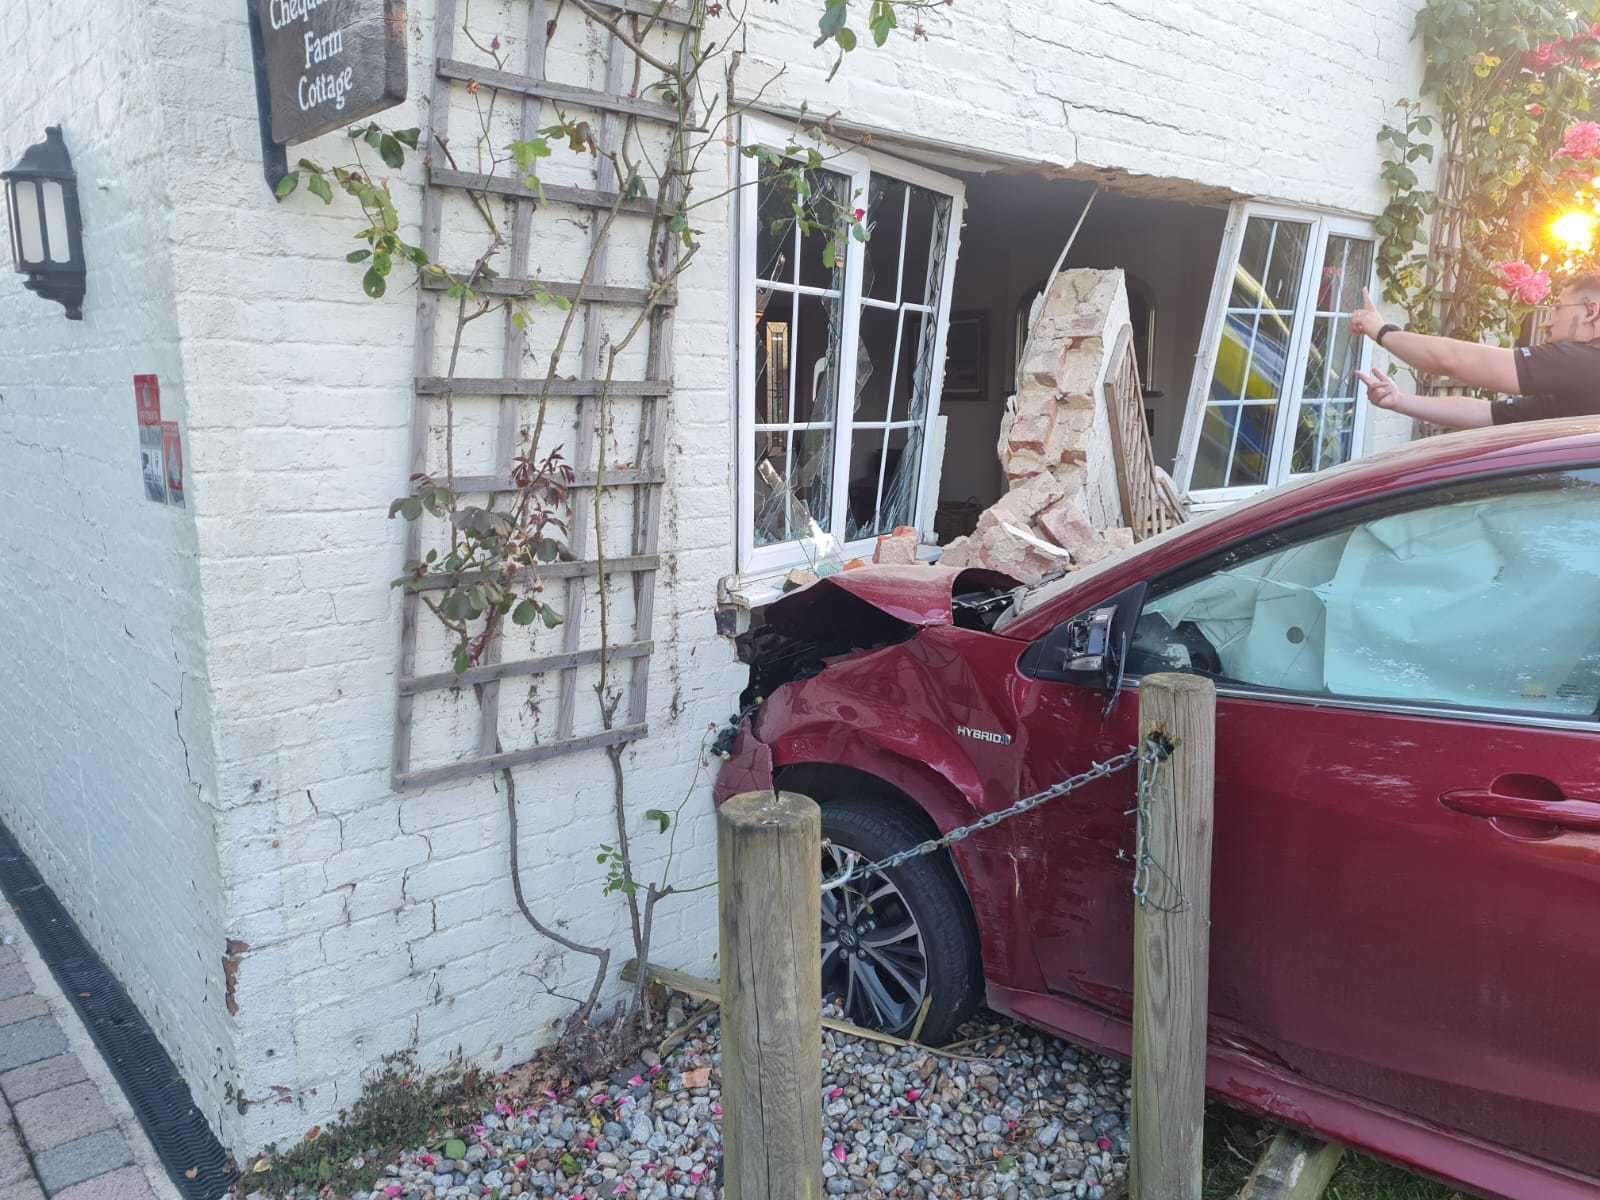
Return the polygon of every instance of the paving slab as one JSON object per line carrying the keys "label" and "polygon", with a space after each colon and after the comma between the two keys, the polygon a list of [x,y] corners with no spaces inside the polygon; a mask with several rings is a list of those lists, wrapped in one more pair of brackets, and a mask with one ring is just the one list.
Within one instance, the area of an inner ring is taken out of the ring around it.
{"label": "paving slab", "polygon": [[84,1065],[76,1055],[69,1053],[48,1058],[0,1074],[0,1092],[12,1106],[42,1093],[86,1081],[88,1077]]}
{"label": "paving slab", "polygon": [[94,1083],[84,1082],[44,1093],[19,1103],[13,1114],[29,1149],[35,1155],[94,1132],[115,1127],[118,1122]]}
{"label": "paving slab", "polygon": [[140,1167],[126,1167],[69,1187],[55,1194],[52,1200],[157,1200],[156,1195]]}
{"label": "paving slab", "polygon": [[0,1071],[6,1071],[64,1053],[69,1047],[66,1037],[54,1018],[44,1015],[0,1027]]}
{"label": "paving slab", "polygon": [[7,1123],[0,1131],[0,1186],[6,1186],[34,1178],[31,1163],[15,1127]]}
{"label": "paving slab", "polygon": [[10,965],[0,966],[0,999],[9,999],[13,997],[28,994],[34,991],[33,981],[26,967],[19,962],[14,962]]}
{"label": "paving slab", "polygon": [[0,1186],[0,1200],[45,1200],[45,1194],[38,1183],[31,1176],[26,1180],[11,1184]]}
{"label": "paving slab", "polygon": [[33,1017],[47,1015],[49,1011],[48,1002],[35,992],[0,1001],[0,1025],[12,1024]]}
{"label": "paving slab", "polygon": [[118,1130],[112,1129],[93,1133],[62,1144],[34,1156],[34,1165],[38,1180],[50,1197],[72,1186],[130,1165],[133,1158],[126,1140]]}

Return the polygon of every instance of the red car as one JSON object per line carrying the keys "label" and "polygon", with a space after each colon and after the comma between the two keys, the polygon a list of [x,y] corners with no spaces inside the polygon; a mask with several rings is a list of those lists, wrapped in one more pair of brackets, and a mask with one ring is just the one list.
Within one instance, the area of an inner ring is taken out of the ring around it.
{"label": "red car", "polygon": [[[744,645],[752,679],[718,796],[778,784],[822,804],[827,874],[855,855],[868,862],[990,813],[1129,748],[1137,735],[1137,682],[1143,673],[1186,669],[1213,677],[1218,689],[1209,1087],[1216,1096],[1492,1197],[1562,1200],[1600,1195],[1600,420],[1535,423],[1433,439],[1331,471],[1155,538],[1114,559],[1026,590],[991,572],[884,567],[839,574],[779,600]],[[1134,780],[1124,773],[886,873],[824,893],[824,984],[861,1024],[905,1032],[928,1000],[923,1039],[947,1038],[981,1003],[1111,1055],[1130,1052]]]}

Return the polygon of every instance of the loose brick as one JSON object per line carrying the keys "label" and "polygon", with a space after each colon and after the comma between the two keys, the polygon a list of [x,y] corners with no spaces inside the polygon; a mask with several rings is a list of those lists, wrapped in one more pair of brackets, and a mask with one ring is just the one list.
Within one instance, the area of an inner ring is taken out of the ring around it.
{"label": "loose brick", "polygon": [[47,1058],[65,1053],[68,1049],[66,1038],[53,1018],[43,1015],[0,1027],[0,1071],[6,1071]]}
{"label": "loose brick", "polygon": [[88,1078],[81,1062],[75,1054],[62,1054],[0,1074],[0,1091],[13,1106],[33,1096],[56,1089],[83,1082]]}
{"label": "loose brick", "polygon": [[156,1200],[156,1196],[142,1170],[137,1167],[126,1167],[72,1186],[54,1194],[53,1200]]}
{"label": "loose brick", "polygon": [[44,1093],[22,1102],[15,1107],[14,1115],[30,1150],[36,1154],[97,1131],[115,1127],[116,1120],[96,1085],[90,1081]]}
{"label": "loose brick", "polygon": [[29,1018],[48,1015],[49,1011],[48,1004],[43,997],[37,994],[24,994],[0,1002],[0,1025],[12,1024]]}
{"label": "loose brick", "polygon": [[115,1130],[106,1130],[70,1141],[35,1156],[34,1161],[37,1177],[47,1193],[52,1197],[75,1184],[107,1174],[132,1163],[131,1153],[122,1134]]}

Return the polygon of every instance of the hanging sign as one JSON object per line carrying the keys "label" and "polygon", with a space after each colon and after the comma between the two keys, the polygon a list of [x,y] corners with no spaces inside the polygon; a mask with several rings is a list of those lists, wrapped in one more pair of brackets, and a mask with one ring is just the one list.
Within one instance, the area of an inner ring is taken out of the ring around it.
{"label": "hanging sign", "polygon": [[302,142],[351,125],[358,120],[403,102],[407,95],[406,0],[255,0],[270,100],[271,139],[277,143]]}

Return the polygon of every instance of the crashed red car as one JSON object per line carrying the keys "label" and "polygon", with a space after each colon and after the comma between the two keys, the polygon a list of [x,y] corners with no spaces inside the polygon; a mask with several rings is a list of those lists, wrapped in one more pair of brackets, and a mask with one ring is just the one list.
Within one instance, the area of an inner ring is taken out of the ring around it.
{"label": "crashed red car", "polygon": [[[848,858],[867,862],[967,823],[1128,749],[1136,737],[1139,676],[1169,669],[1206,673],[1218,686],[1208,1085],[1215,1096],[1493,1197],[1577,1200],[1600,1192],[1600,420],[1536,423],[1430,440],[1337,469],[1146,542],[1115,559],[1027,590],[993,573],[904,566],[838,574],[775,602],[744,645],[752,677],[718,796],[778,784],[822,804],[828,874]],[[888,873],[860,878],[824,896],[824,982],[857,1022],[905,1032],[928,1001],[923,1038],[946,1038],[982,1003],[1097,1050],[1126,1056],[1131,1040],[1133,780],[1111,777]]]}

